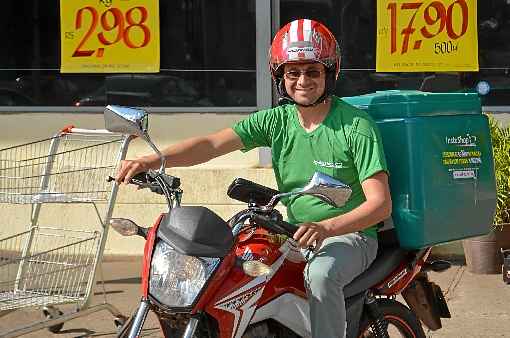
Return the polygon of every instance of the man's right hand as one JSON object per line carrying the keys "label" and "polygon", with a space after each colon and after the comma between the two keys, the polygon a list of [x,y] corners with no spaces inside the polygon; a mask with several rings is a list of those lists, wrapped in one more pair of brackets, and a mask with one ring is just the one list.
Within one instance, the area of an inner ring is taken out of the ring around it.
{"label": "man's right hand", "polygon": [[119,169],[115,178],[116,182],[120,184],[121,183],[129,184],[132,177],[139,173],[148,171],[152,167],[149,160],[143,157],[137,159],[131,160],[125,160],[121,161]]}

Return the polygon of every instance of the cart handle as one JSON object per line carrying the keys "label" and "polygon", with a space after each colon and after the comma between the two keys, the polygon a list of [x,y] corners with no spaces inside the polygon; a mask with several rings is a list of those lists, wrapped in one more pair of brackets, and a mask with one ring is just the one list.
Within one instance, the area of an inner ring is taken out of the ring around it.
{"label": "cart handle", "polygon": [[77,133],[96,134],[102,134],[111,135],[116,134],[104,129],[87,129],[77,128],[76,129],[74,125],[70,125],[63,127],[60,132],[63,133],[68,133],[68,134],[73,133]]}

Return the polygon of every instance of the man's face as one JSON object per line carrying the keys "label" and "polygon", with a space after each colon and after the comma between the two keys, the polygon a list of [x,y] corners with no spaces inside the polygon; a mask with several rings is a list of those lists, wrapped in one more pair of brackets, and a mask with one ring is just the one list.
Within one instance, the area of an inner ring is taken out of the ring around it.
{"label": "man's face", "polygon": [[284,74],[285,88],[289,96],[297,103],[303,105],[307,105],[315,103],[323,94],[325,90],[325,80],[326,76],[325,71],[325,67],[320,63],[300,63],[292,64],[284,64]]}

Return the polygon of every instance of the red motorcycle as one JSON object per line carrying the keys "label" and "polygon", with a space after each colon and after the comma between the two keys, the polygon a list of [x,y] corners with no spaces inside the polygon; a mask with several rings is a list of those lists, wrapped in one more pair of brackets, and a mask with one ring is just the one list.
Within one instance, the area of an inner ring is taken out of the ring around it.
{"label": "red motorcycle", "polygon": [[[350,188],[333,178],[317,172],[306,187],[289,193],[282,193],[240,178],[236,179],[229,187],[227,193],[231,198],[247,203],[247,208],[226,221],[204,206],[180,206],[182,192],[179,178],[165,174],[163,159],[160,170],[139,174],[132,179],[132,183],[167,197],[169,211],[160,215],[152,227],[143,229],[128,219],[115,218],[109,221],[113,228],[123,235],[139,235],[146,238],[142,274],[142,292],[140,304],[135,312],[119,331],[118,337],[139,337],[149,310],[156,312],[165,337],[208,338],[241,338],[269,337],[280,338],[311,337],[308,305],[303,277],[307,251],[297,248],[292,238],[296,227],[284,221],[280,212],[274,208],[281,198],[291,195],[312,195],[334,206],[342,206],[350,196]],[[376,259],[368,269],[345,287],[347,318],[347,337],[425,337],[420,320],[430,329],[435,330],[441,328],[441,318],[450,318],[450,313],[439,286],[428,280],[427,271],[443,271],[451,267],[447,261],[427,261],[431,247],[411,251],[399,248],[393,230],[380,231],[380,248]],[[147,115],[140,110],[109,106],[105,111],[107,129],[142,136],[159,153],[146,134]],[[408,306],[396,300],[397,294],[402,294]]]}

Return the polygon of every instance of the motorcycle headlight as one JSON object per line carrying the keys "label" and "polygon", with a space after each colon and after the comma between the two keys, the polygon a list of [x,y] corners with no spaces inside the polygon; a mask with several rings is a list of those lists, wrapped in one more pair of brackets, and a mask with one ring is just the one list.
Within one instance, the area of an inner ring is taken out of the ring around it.
{"label": "motorcycle headlight", "polygon": [[176,252],[173,248],[163,241],[159,241],[156,246],[153,254],[150,273],[149,290],[150,294],[163,304],[172,307],[188,307],[192,305],[200,291],[215,269],[220,261],[220,258],[198,257],[188,256]]}

